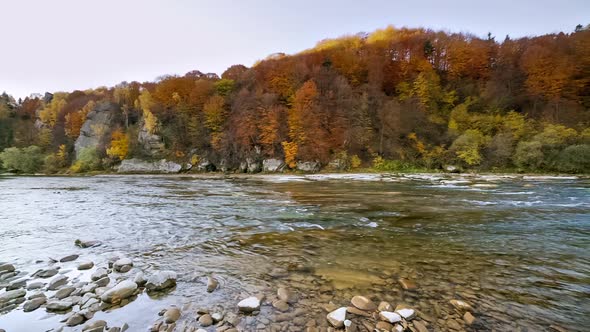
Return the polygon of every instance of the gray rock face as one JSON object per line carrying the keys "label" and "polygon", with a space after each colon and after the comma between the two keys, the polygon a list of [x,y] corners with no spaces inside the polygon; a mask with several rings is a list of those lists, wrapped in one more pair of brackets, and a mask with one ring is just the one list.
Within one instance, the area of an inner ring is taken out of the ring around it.
{"label": "gray rock face", "polygon": [[98,148],[103,143],[105,143],[109,136],[114,125],[116,114],[118,111],[118,106],[113,103],[99,103],[93,110],[89,112],[85,121],[80,131],[80,134],[75,143],[75,151],[77,158],[82,150],[88,148]]}
{"label": "gray rock face", "polygon": [[285,169],[286,165],[282,160],[276,159],[264,159],[262,165],[262,170],[265,172],[281,172]]}
{"label": "gray rock face", "polygon": [[140,129],[138,135],[138,141],[144,151],[148,153],[151,156],[155,156],[159,154],[164,150],[165,146],[163,142],[161,137],[157,134],[151,133],[148,130],[145,126],[145,122],[142,120]]}
{"label": "gray rock face", "polygon": [[297,170],[305,172],[316,172],[320,171],[321,167],[321,164],[317,161],[309,161],[305,162],[297,162],[296,167]]}
{"label": "gray rock face", "polygon": [[247,172],[250,173],[257,173],[261,171],[262,169],[262,163],[259,161],[253,158],[247,158],[246,160]]}
{"label": "gray rock face", "polygon": [[161,271],[149,277],[146,284],[146,288],[151,291],[154,291],[166,289],[172,287],[176,284],[176,280],[177,276],[175,272],[171,271]]}
{"label": "gray rock face", "polygon": [[137,284],[132,281],[128,280],[124,280],[118,284],[101,295],[101,300],[105,302],[116,304],[121,302],[121,300],[125,299],[133,295],[135,291],[138,287]]}
{"label": "gray rock face", "polygon": [[164,159],[154,162],[145,161],[138,159],[132,158],[134,159],[129,159],[123,160],[121,164],[118,166],[117,171],[119,173],[177,173],[181,171],[182,167],[181,165]]}

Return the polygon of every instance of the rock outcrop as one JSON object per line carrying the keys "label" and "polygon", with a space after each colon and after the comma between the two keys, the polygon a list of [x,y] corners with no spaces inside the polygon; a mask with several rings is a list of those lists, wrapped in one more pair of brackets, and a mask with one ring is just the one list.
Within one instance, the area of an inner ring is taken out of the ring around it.
{"label": "rock outcrop", "polygon": [[297,162],[296,167],[297,171],[310,172],[316,172],[320,171],[321,167],[321,166],[320,162],[316,161],[307,161],[305,162]]}
{"label": "rock outcrop", "polygon": [[154,133],[150,133],[146,126],[144,121],[142,121],[138,135],[138,141],[142,148],[148,155],[152,156],[156,156],[165,150],[165,146],[160,136]]}
{"label": "rock outcrop", "polygon": [[89,112],[85,121],[80,131],[80,134],[75,143],[75,150],[76,156],[77,158],[82,150],[88,148],[96,148],[107,143],[112,129],[116,120],[116,116],[119,111],[119,107],[115,104],[106,102],[97,105],[93,110]]}
{"label": "rock outcrop", "polygon": [[119,173],[177,173],[181,171],[182,167],[181,165],[174,162],[163,159],[159,161],[151,162],[133,158],[134,159],[129,159],[123,160],[121,164],[118,166],[117,171]]}
{"label": "rock outcrop", "polygon": [[281,172],[285,169],[286,165],[282,160],[276,159],[265,159],[262,164],[262,168],[263,172]]}

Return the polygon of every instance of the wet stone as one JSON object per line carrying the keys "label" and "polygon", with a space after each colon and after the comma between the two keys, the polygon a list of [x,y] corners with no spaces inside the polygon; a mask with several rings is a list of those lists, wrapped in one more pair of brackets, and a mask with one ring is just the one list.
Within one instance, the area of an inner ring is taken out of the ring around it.
{"label": "wet stone", "polygon": [[357,308],[362,310],[371,311],[377,309],[377,305],[371,301],[371,300],[366,297],[362,296],[354,296],[351,301],[352,304]]}
{"label": "wet stone", "polygon": [[125,273],[129,271],[133,267],[133,263],[131,259],[127,258],[122,258],[114,262],[113,267],[114,270],[121,273]]}
{"label": "wet stone", "polygon": [[105,277],[107,277],[108,273],[107,269],[103,268],[99,268],[91,274],[91,279],[92,281],[96,281]]}
{"label": "wet stone", "polygon": [[85,321],[85,317],[82,315],[75,313],[77,314],[70,316],[66,322],[66,325],[69,326],[75,326],[80,324],[84,322]]}
{"label": "wet stone", "polygon": [[45,283],[41,282],[34,282],[27,284],[27,290],[32,290],[39,289],[44,287]]}
{"label": "wet stone", "polygon": [[463,318],[466,323],[466,324],[471,325],[475,322],[475,317],[469,312],[465,312],[465,315],[464,313]]}
{"label": "wet stone", "polygon": [[346,315],[347,311],[346,307],[341,307],[331,312],[327,315],[327,319],[333,327],[338,328],[344,327],[344,322],[346,319]]}
{"label": "wet stone", "polygon": [[14,272],[15,270],[15,269],[14,265],[5,263],[6,264],[0,264],[0,274],[7,272]]}
{"label": "wet stone", "polygon": [[272,302],[272,304],[274,308],[282,312],[288,311],[289,310],[289,306],[288,303],[282,300],[277,300]]}
{"label": "wet stone", "polygon": [[13,290],[21,288],[24,288],[26,285],[27,279],[21,279],[10,282],[6,287],[6,290]]}
{"label": "wet stone", "polygon": [[48,290],[56,290],[67,283],[68,281],[68,277],[64,275],[59,275],[51,280],[48,285]]}
{"label": "wet stone", "polygon": [[90,261],[86,262],[83,262],[78,265],[77,269],[80,270],[86,270],[90,269],[94,267],[94,263]]}
{"label": "wet stone", "polygon": [[219,283],[218,280],[213,277],[209,276],[208,278],[207,285],[207,292],[211,293],[212,292],[217,288]]}
{"label": "wet stone", "polygon": [[59,273],[58,269],[54,268],[50,269],[48,269],[40,270],[33,275],[41,278],[49,278],[54,276]]}
{"label": "wet stone", "polygon": [[177,321],[180,317],[181,316],[181,312],[179,308],[175,307],[172,307],[167,310],[166,310],[164,314],[163,313],[164,321],[168,324],[170,324]]}
{"label": "wet stone", "polygon": [[11,300],[23,297],[26,295],[26,291],[23,289],[16,289],[18,290],[13,290],[0,294],[0,304],[5,303]]}
{"label": "wet stone", "polygon": [[177,276],[175,272],[171,271],[161,271],[156,273],[149,277],[145,285],[148,290],[153,291],[163,290],[172,287],[176,285],[176,280]]}
{"label": "wet stone", "polygon": [[74,305],[71,301],[63,300],[52,300],[47,303],[46,308],[47,311],[65,311],[69,309]]}
{"label": "wet stone", "polygon": [[417,288],[416,283],[412,280],[405,278],[400,278],[398,281],[401,287],[405,290],[413,290]]}
{"label": "wet stone", "polygon": [[206,314],[199,317],[199,320],[198,320],[201,326],[206,327],[211,326],[213,323],[212,315]]}
{"label": "wet stone", "polygon": [[65,298],[71,295],[76,289],[75,287],[69,286],[67,287],[65,287],[58,290],[54,296],[56,298],[60,300]]}
{"label": "wet stone", "polygon": [[46,298],[44,297],[39,297],[31,299],[25,302],[23,306],[23,311],[25,312],[29,312],[33,311],[37,309],[42,305],[46,303]]}
{"label": "wet stone", "polygon": [[68,262],[76,260],[79,256],[80,255],[74,254],[63,257],[59,261],[63,263],[65,262]]}
{"label": "wet stone", "polygon": [[261,301],[256,297],[249,297],[239,302],[238,305],[239,310],[246,313],[250,313],[252,312],[260,309]]}
{"label": "wet stone", "polygon": [[106,277],[105,277],[95,281],[94,284],[98,287],[104,287],[108,286],[110,282],[110,278],[108,276]]}
{"label": "wet stone", "polygon": [[98,320],[96,321],[87,323],[82,329],[82,331],[94,332],[95,331],[102,331],[107,325],[107,323],[103,320]]}

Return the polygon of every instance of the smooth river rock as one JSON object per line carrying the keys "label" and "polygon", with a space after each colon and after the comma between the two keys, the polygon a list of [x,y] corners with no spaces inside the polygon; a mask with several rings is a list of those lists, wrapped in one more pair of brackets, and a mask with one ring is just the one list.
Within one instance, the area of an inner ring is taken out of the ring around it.
{"label": "smooth river rock", "polygon": [[79,256],[80,255],[74,254],[63,257],[63,258],[60,259],[60,262],[68,262],[76,260]]}
{"label": "smooth river rock", "polygon": [[166,311],[163,316],[164,317],[164,321],[168,324],[170,324],[177,321],[180,317],[181,316],[181,312],[179,308],[177,307],[172,307],[167,310]]}
{"label": "smooth river rock", "polygon": [[31,299],[25,302],[23,306],[23,311],[25,312],[29,312],[33,311],[37,309],[42,305],[45,304],[47,299],[44,297],[39,297]]}
{"label": "smooth river rock", "polygon": [[108,303],[117,304],[121,302],[124,299],[128,298],[133,295],[135,291],[138,287],[137,284],[132,281],[128,280],[124,280],[112,288],[103,293],[101,297],[101,300]]}
{"label": "smooth river rock", "polygon": [[261,302],[259,298],[253,296],[245,299],[244,299],[238,303],[238,307],[240,311],[247,313],[248,313],[259,310],[260,308]]}
{"label": "smooth river rock", "polygon": [[327,320],[336,328],[340,328],[344,327],[344,322],[346,319],[347,308],[346,307],[342,307],[330,312],[327,316]]}
{"label": "smooth river rock", "polygon": [[379,318],[382,320],[393,324],[394,323],[400,322],[402,319],[402,318],[399,314],[395,312],[385,311],[381,311],[379,314]]}
{"label": "smooth river rock", "polygon": [[107,277],[108,273],[107,269],[100,267],[102,268],[99,268],[91,274],[91,279],[92,281],[96,281],[105,277]]}
{"label": "smooth river rock", "polygon": [[59,272],[57,268],[52,268],[48,269],[44,269],[36,272],[34,275],[35,276],[42,278],[49,278],[55,276]]}
{"label": "smooth river rock", "polygon": [[0,264],[0,274],[8,272],[14,272],[15,270],[15,269],[14,265],[5,263],[7,264]]}
{"label": "smooth river rock", "polygon": [[356,308],[367,311],[372,311],[376,309],[377,309],[377,305],[369,299],[367,297],[361,296],[354,296],[351,300],[351,302]]}
{"label": "smooth river rock", "polygon": [[47,303],[46,308],[47,311],[65,311],[71,308],[74,304],[72,301],[62,300],[52,300]]}
{"label": "smooth river rock", "polygon": [[68,277],[64,275],[59,275],[51,280],[48,285],[48,290],[56,290],[67,283],[68,281]]}
{"label": "smooth river rock", "polygon": [[133,263],[131,259],[127,258],[122,258],[116,261],[115,261],[113,265],[113,269],[118,272],[123,273],[128,272],[133,267]]}
{"label": "smooth river rock", "polygon": [[23,297],[26,295],[26,291],[23,289],[16,289],[18,290],[13,290],[0,294],[0,304],[4,303],[17,298]]}
{"label": "smooth river rock", "polygon": [[94,267],[94,263],[91,261],[87,261],[89,262],[83,262],[78,265],[77,269],[80,270],[86,270],[90,269]]}
{"label": "smooth river rock", "polygon": [[212,292],[217,288],[219,283],[218,280],[213,277],[209,276],[208,278],[207,285],[207,292],[211,293]]}
{"label": "smooth river rock", "polygon": [[172,287],[176,285],[176,281],[177,275],[174,271],[160,271],[150,276],[147,281],[145,286],[147,290],[154,291],[163,290]]}

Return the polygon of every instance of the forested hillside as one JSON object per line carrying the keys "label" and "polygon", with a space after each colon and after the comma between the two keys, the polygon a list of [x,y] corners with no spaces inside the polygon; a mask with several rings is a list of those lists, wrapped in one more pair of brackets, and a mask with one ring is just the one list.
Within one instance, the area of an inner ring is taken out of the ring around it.
{"label": "forested hillside", "polygon": [[[369,166],[379,170],[438,169],[445,165],[455,165],[465,169],[578,172],[589,172],[590,165],[590,29],[578,26],[575,32],[499,41],[491,36],[482,39],[471,35],[428,30],[390,27],[367,34],[359,34],[321,41],[313,48],[294,55],[274,54],[248,68],[242,65],[231,66],[220,76],[193,71],[181,76],[163,76],[152,82],[123,82],[115,86],[82,91],[58,92],[16,101],[6,93],[0,98],[0,156],[5,168],[28,172],[76,172],[109,169],[125,158],[165,159],[204,166],[200,169],[234,171],[246,160],[281,159],[293,170],[300,161],[317,161],[325,168],[349,169]],[[109,112],[108,125],[84,122],[100,112]],[[97,139],[91,144],[78,139],[81,133]]]}

